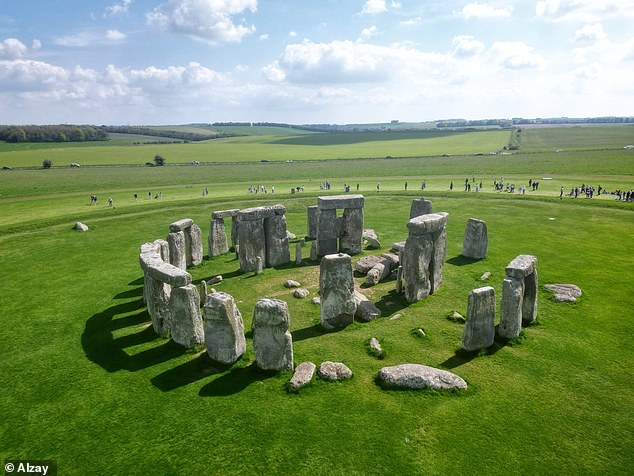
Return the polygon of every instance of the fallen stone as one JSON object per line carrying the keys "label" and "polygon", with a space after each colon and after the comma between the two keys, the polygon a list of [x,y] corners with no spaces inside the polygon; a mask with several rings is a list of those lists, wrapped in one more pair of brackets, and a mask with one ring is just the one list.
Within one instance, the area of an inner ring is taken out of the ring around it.
{"label": "fallen stone", "polygon": [[365,284],[369,286],[373,286],[386,279],[390,276],[391,272],[390,266],[390,261],[381,257],[381,261],[374,266],[366,275]]}
{"label": "fallen stone", "polygon": [[390,263],[390,268],[392,271],[397,270],[400,264],[400,259],[398,255],[397,254],[389,253],[385,253],[381,254],[381,258],[387,259]]}
{"label": "fallen stone", "polygon": [[425,332],[422,328],[418,328],[416,331],[417,334],[421,337],[426,337],[426,333]]}
{"label": "fallen stone", "polygon": [[369,344],[371,350],[378,358],[382,358],[383,356],[383,350],[381,345],[377,339],[373,337],[370,341]]}
{"label": "fallen stone", "polygon": [[219,275],[212,278],[208,281],[208,284],[217,284],[223,281],[223,279],[222,275]]}
{"label": "fallen stone", "polygon": [[353,297],[356,305],[356,309],[354,317],[358,320],[364,322],[368,322],[382,316],[381,315],[381,311],[364,295],[358,291],[354,290]]}
{"label": "fallen stone", "polygon": [[319,367],[318,372],[319,377],[325,380],[332,381],[346,380],[352,377],[352,372],[344,363],[327,361],[322,363]]}
{"label": "fallen stone", "polygon": [[582,290],[577,286],[573,284],[548,284],[543,287],[554,294],[551,298],[554,302],[558,303],[565,302],[576,302],[578,297],[582,296]]}
{"label": "fallen stone", "polygon": [[369,256],[365,256],[358,260],[355,265],[355,271],[365,276],[376,264],[382,261],[382,256],[370,255]]}
{"label": "fallen stone", "polygon": [[488,280],[491,276],[491,272],[484,272],[480,278],[480,280],[484,281]]}
{"label": "fallen stone", "polygon": [[316,296],[311,299],[312,304],[320,305],[321,303],[320,297],[318,297]]}
{"label": "fallen stone", "polygon": [[311,362],[301,362],[296,368],[294,374],[289,383],[290,390],[296,391],[305,386],[311,382],[314,375],[316,369],[316,365]]}
{"label": "fallen stone", "polygon": [[459,313],[455,311],[453,313],[447,316],[447,319],[453,322],[464,324],[466,321],[465,317],[463,316]]}
{"label": "fallen stone", "polygon": [[286,236],[288,240],[293,240],[297,238],[295,234],[287,230],[286,232]]}
{"label": "fallen stone", "polygon": [[373,229],[365,229],[362,234],[362,238],[368,242],[368,249],[379,249],[381,246],[376,233]]}
{"label": "fallen stone", "polygon": [[302,288],[298,288],[294,290],[293,295],[296,298],[302,299],[308,296],[311,293],[306,289]]}
{"label": "fallen stone", "polygon": [[395,314],[388,319],[390,320],[396,320],[402,317],[403,316],[399,313],[397,313]]}
{"label": "fallen stone", "polygon": [[393,243],[391,250],[392,251],[393,251],[396,253],[401,253],[404,251],[405,245],[405,241],[400,241],[402,242],[397,242]]}
{"label": "fallen stone", "polygon": [[253,343],[256,362],[257,367],[264,370],[294,370],[292,337],[289,331],[290,319],[287,302],[281,300],[264,298],[256,301],[252,322]]}
{"label": "fallen stone", "polygon": [[296,288],[301,287],[301,284],[298,282],[294,280],[288,279],[289,280],[285,281],[284,286],[287,288]]}
{"label": "fallen stone", "polygon": [[176,232],[183,231],[188,228],[192,226],[194,220],[187,218],[171,223],[169,227],[171,233],[172,232]]}
{"label": "fallen stone", "polygon": [[75,230],[84,232],[89,230],[89,227],[81,222],[76,222],[75,226],[72,228]]}
{"label": "fallen stone", "polygon": [[450,372],[419,364],[402,364],[397,366],[385,367],[380,370],[378,376],[381,383],[384,387],[389,388],[417,390],[421,389],[444,390],[460,389],[464,391],[467,387],[467,383],[460,377]]}

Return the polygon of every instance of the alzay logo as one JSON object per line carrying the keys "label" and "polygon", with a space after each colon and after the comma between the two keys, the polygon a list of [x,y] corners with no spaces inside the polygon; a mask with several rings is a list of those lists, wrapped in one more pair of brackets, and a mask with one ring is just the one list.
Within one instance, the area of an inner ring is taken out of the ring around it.
{"label": "alzay logo", "polygon": [[52,476],[57,473],[55,464],[50,461],[13,461],[5,463],[5,474],[9,474],[13,473],[18,474],[24,473],[29,474],[38,474]]}

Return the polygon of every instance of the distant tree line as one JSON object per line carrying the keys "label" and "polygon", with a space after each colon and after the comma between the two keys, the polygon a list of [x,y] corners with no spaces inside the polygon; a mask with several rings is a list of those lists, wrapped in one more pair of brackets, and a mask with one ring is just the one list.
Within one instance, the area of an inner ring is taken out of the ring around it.
{"label": "distant tree line", "polygon": [[0,125],[0,140],[12,143],[29,142],[75,142],[108,140],[108,135],[106,131],[99,127],[84,125],[71,125],[63,124],[61,125],[35,125],[13,126],[4,126]]}
{"label": "distant tree line", "polygon": [[461,120],[448,120],[438,121],[436,125],[437,128],[454,128],[475,127],[498,126],[502,128],[512,127],[512,121],[507,119],[495,119],[473,120]]}
{"label": "distant tree line", "polygon": [[595,124],[593,123],[602,124],[610,123],[619,124],[627,124],[634,123],[634,116],[626,116],[622,117],[616,116],[606,116],[604,117],[574,118],[563,117],[559,118],[537,118],[533,119],[513,118],[512,121],[514,125],[529,124]]}
{"label": "distant tree line", "polygon": [[197,133],[182,131],[156,129],[139,126],[101,126],[106,131],[112,133],[118,133],[140,135],[178,139],[185,141],[200,141],[223,137],[230,137],[235,134],[210,132],[208,133]]}

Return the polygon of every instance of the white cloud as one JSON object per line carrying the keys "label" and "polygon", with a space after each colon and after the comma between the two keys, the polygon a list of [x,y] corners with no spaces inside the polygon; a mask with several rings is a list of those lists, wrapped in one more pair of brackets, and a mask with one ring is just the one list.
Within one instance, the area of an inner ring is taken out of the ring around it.
{"label": "white cloud", "polygon": [[42,45],[42,42],[38,39],[34,39],[32,42],[32,46],[30,47],[34,50],[38,50],[41,49]]}
{"label": "white cloud", "polygon": [[269,38],[269,34],[267,33],[263,34],[262,33],[259,37],[259,40],[263,40],[262,41],[270,39]]}
{"label": "white cloud", "polygon": [[371,26],[363,29],[359,37],[363,40],[368,40],[374,36],[378,35],[378,28],[374,25]]}
{"label": "white cloud", "polygon": [[495,42],[491,48],[490,53],[495,62],[502,68],[513,70],[539,68],[543,66],[545,62],[544,58],[535,52],[533,47],[531,47],[522,42]]}
{"label": "white cloud", "polygon": [[19,40],[15,38],[8,38],[0,42],[0,58],[4,57],[9,58],[19,58],[25,55],[28,49],[26,45]]}
{"label": "white cloud", "polygon": [[400,22],[400,25],[405,26],[414,26],[419,25],[421,24],[423,19],[419,16],[420,17],[415,17],[404,20]]}
{"label": "white cloud", "polygon": [[297,35],[298,35],[296,31],[290,31],[288,34],[288,36],[292,38],[297,37]]}
{"label": "white cloud", "polygon": [[257,0],[170,0],[160,5],[146,15],[147,23],[161,30],[185,34],[195,39],[212,44],[227,42],[240,42],[244,36],[255,32],[255,27],[234,23],[233,17],[246,11],[256,12],[257,8]]}
{"label": "white cloud", "polygon": [[577,42],[586,42],[591,43],[604,40],[608,37],[607,36],[601,24],[597,23],[598,24],[592,24],[586,25],[579,29],[575,32],[574,41]]}
{"label": "white cloud", "polygon": [[498,7],[488,4],[476,2],[465,5],[460,13],[465,19],[476,18],[486,18],[509,17],[511,16],[512,6],[502,7]]}
{"label": "white cloud", "polygon": [[120,15],[128,12],[129,7],[133,0],[122,0],[121,2],[107,7],[105,9],[104,17],[111,17]]}
{"label": "white cloud", "polygon": [[114,29],[116,30],[107,30],[106,34],[105,36],[108,41],[111,41],[116,42],[124,40],[126,37],[126,35],[118,30]]}
{"label": "white cloud", "polygon": [[623,17],[629,17],[634,16],[634,6],[631,0],[541,0],[536,5],[536,15],[550,21],[580,21],[589,22],[616,16]]}
{"label": "white cloud", "polygon": [[484,48],[484,44],[476,39],[472,36],[468,35],[461,35],[453,38],[452,45],[453,43],[453,53],[455,56],[464,58],[476,55],[481,52]]}
{"label": "white cloud", "polygon": [[362,9],[360,14],[376,14],[380,13],[387,12],[387,9],[385,0],[367,0]]}

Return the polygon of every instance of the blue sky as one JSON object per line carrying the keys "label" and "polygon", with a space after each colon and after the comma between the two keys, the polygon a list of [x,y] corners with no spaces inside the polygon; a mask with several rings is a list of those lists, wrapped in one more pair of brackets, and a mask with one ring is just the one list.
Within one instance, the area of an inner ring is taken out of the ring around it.
{"label": "blue sky", "polygon": [[298,123],[339,123],[431,120],[435,119],[623,115],[634,115],[634,0],[484,0],[480,1],[336,0],[106,0],[24,1],[0,0],[0,123],[165,124],[224,121],[268,121]]}

